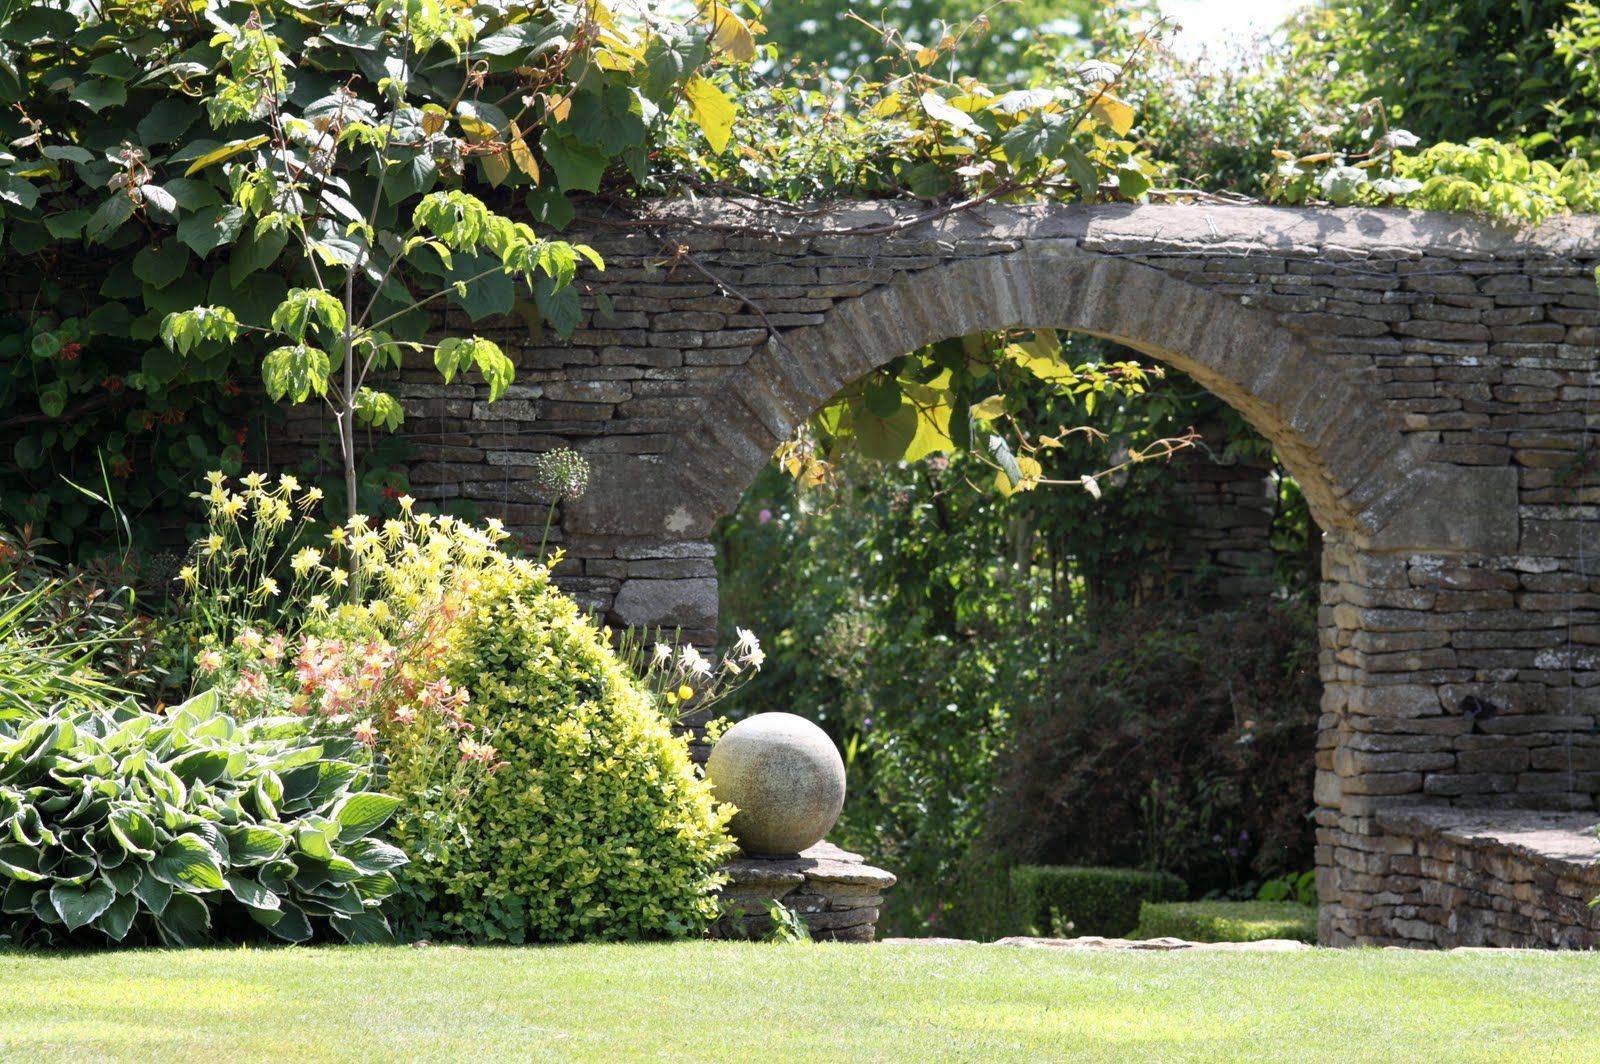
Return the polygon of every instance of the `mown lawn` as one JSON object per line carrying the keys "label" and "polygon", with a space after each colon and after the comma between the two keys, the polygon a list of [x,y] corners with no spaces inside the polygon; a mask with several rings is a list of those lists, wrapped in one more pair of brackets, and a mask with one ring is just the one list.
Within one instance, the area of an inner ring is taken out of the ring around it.
{"label": "mown lawn", "polygon": [[885,1060],[1197,1060],[1592,1061],[1600,1059],[1600,957],[1589,955],[1321,951],[1274,955],[1053,953],[1006,947],[683,944],[512,949],[398,948],[160,951],[52,956],[0,953],[0,1057],[7,1059],[243,1060],[452,1059],[862,1061]]}

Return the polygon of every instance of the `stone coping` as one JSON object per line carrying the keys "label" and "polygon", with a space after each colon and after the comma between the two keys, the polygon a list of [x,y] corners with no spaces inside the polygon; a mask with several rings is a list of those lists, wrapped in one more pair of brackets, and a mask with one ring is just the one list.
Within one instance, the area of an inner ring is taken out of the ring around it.
{"label": "stone coping", "polygon": [[1389,832],[1423,838],[1436,838],[1471,849],[1503,851],[1566,876],[1600,882],[1600,836],[1595,833],[1600,816],[1593,812],[1476,809],[1417,805],[1396,807],[1377,813],[1377,826]]}
{"label": "stone coping", "polygon": [[[1463,213],[1381,208],[1319,208],[1216,204],[1106,204],[1090,206],[1049,203],[988,204],[904,230],[903,239],[934,238],[952,240],[1062,239],[1080,241],[1091,248],[1104,242],[1130,241],[1217,248],[1242,247],[1287,254],[1313,254],[1330,248],[1397,258],[1415,258],[1427,254],[1466,259],[1539,255],[1589,255],[1600,242],[1600,215],[1558,215],[1536,227],[1504,223]],[[801,205],[803,212],[792,217],[766,204],[730,198],[645,201],[652,213],[702,224],[753,225],[795,235],[889,224],[927,210],[926,206],[895,201],[835,201]]]}
{"label": "stone coping", "polygon": [[792,886],[807,882],[874,888],[880,893],[887,890],[898,881],[893,874],[866,864],[864,858],[823,841],[797,855],[782,857],[740,855],[730,860],[724,868],[729,886],[750,888]]}

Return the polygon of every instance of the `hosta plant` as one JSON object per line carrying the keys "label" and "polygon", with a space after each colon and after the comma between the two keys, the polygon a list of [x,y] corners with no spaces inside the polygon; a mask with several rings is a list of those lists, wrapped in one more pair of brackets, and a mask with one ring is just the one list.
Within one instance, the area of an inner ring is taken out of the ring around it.
{"label": "hosta plant", "polygon": [[391,932],[381,906],[396,890],[394,870],[407,862],[403,852],[374,837],[398,804],[395,798],[368,790],[369,764],[364,750],[352,739],[314,737],[302,718],[233,719],[222,710],[217,694],[208,690],[162,716],[141,711],[130,702],[111,710],[64,709],[24,721],[0,722],[0,940],[34,945],[144,943],[184,946],[249,939],[387,941]]}

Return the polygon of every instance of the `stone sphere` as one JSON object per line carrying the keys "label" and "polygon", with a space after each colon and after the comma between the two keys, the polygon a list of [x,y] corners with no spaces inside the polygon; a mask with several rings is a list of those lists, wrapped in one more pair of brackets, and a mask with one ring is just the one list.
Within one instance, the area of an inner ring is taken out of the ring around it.
{"label": "stone sphere", "polygon": [[763,855],[797,854],[820,841],[838,820],[845,796],[845,768],[837,747],[819,726],[791,713],[771,712],[754,715],[730,727],[712,748],[706,769],[718,801],[731,803],[738,808],[728,827],[744,853]]}

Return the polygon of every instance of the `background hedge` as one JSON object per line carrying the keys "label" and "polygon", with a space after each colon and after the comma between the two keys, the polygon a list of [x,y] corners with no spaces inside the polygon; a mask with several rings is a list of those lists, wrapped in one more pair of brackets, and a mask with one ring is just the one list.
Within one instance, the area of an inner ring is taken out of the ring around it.
{"label": "background hedge", "polygon": [[1185,898],[1188,889],[1182,880],[1170,874],[1132,869],[1022,865],[1011,870],[1011,885],[1018,932],[1071,936],[1094,935],[1113,937],[1126,936],[1139,922],[1141,903]]}
{"label": "background hedge", "polygon": [[1201,942],[1252,942],[1270,939],[1291,939],[1315,944],[1317,913],[1316,908],[1292,902],[1237,901],[1199,901],[1195,902],[1146,902],[1141,905],[1136,938],[1174,937]]}

